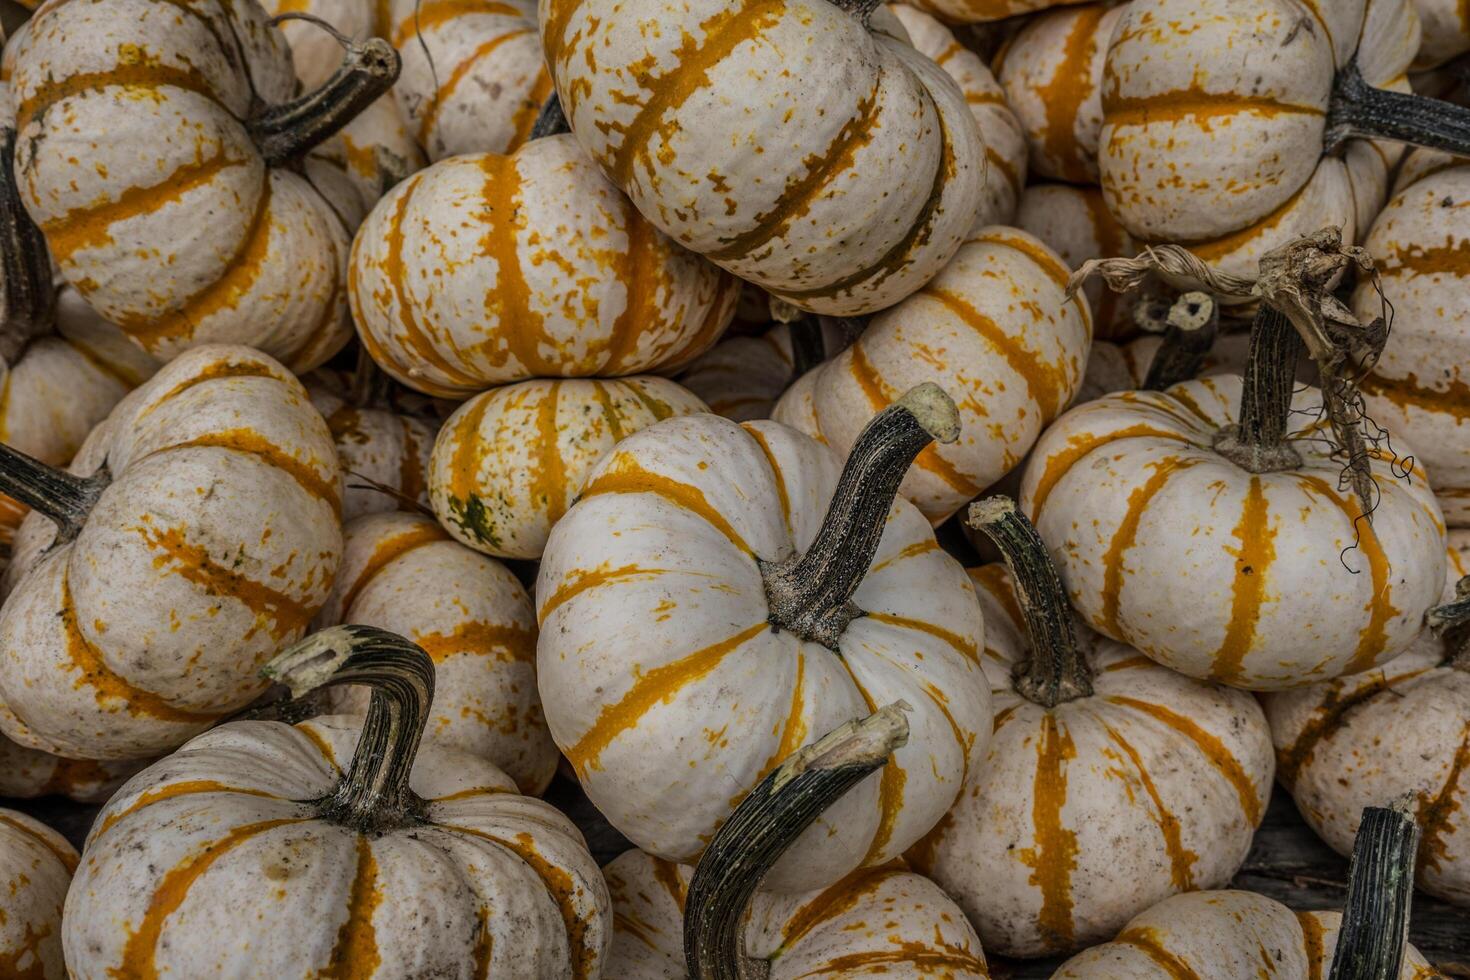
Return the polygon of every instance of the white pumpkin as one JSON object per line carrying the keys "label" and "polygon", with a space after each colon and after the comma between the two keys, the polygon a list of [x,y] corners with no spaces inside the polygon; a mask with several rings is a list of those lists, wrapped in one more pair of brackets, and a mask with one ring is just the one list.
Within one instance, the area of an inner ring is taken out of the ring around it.
{"label": "white pumpkin", "polygon": [[915,5],[948,21],[960,23],[984,23],[1014,17],[1023,17],[1052,7],[1075,3],[1082,0],[918,0]]}
{"label": "white pumpkin", "polygon": [[67,759],[22,746],[0,735],[0,796],[24,799],[50,795],[62,795],[79,802],[103,803],[131,776],[148,764],[151,760],[100,762],[92,760]]}
{"label": "white pumpkin", "polygon": [[416,504],[426,508],[429,504],[427,475],[437,428],[424,419],[383,406],[357,407],[323,378],[311,378],[306,384],[312,403],[327,421],[347,483],[343,500],[343,521],[350,521],[366,514],[411,508]]}
{"label": "white pumpkin", "polygon": [[369,684],[375,692],[366,718],[338,716],[291,724],[241,720],[206,733],[131,780],[102,811],[87,840],[86,858],[67,897],[62,933],[68,969],[77,980],[125,976],[334,976],[376,980],[414,976],[599,977],[611,932],[606,887],[576,827],[547,803],[518,795],[510,778],[482,759],[422,737],[433,687],[434,668],[424,653],[394,635],[362,627],[341,627],[310,638],[277,661],[275,673],[298,693],[322,685]]}
{"label": "white pumpkin", "polygon": [[658,377],[637,376],[614,380],[533,380],[489,390],[468,401],[446,422],[434,444],[429,472],[429,493],[441,525],[462,544],[492,556],[539,558],[552,528],[575,502],[594,466],[622,439],[662,419],[708,411],[703,402],[676,383]]}
{"label": "white pumpkin", "polygon": [[836,315],[855,315],[887,307],[911,293],[941,269],[970,230],[984,198],[985,145],[979,128],[954,80],[904,39],[902,26],[871,2],[849,11],[823,0],[799,0],[744,9],[716,0],[659,0],[641,5],[637,17],[621,16],[618,0],[541,0],[540,21],[543,44],[570,127],[588,153],[649,220],[671,238],[798,308]]}
{"label": "white pumpkin", "polygon": [[68,976],[63,960],[61,938],[63,903],[79,858],[74,848],[57,832],[29,816],[12,810],[0,809],[0,887],[5,888],[4,916],[0,916],[0,975],[15,980],[60,980]]}
{"label": "white pumpkin", "polygon": [[[1065,266],[1074,271],[1090,259],[1129,257],[1138,252],[1138,245],[1109,212],[1098,188],[1060,183],[1033,183],[1022,193],[1014,224],[1035,236],[1057,253]],[[1092,278],[1082,287],[1094,316],[1094,336],[1104,341],[1130,337],[1137,332],[1130,297],[1113,293],[1100,279]]]}
{"label": "white pumpkin", "polygon": [[301,632],[325,600],[340,558],[341,477],[329,432],[298,381],[278,363],[247,347],[198,347],[170,363],[132,393],[93,431],[66,475],[9,452],[2,468],[10,493],[41,478],[52,488],[29,502],[51,511],[30,513],[19,531],[0,623],[0,733],[31,747],[76,758],[133,759],[170,749],[248,701],[264,687],[256,668]]}
{"label": "white pumpkin", "polygon": [[1091,334],[1091,317],[1084,297],[1064,298],[1069,273],[1052,251],[1024,231],[996,226],[974,235],[939,276],[903,303],[872,318],[864,333],[849,347],[796,382],[778,404],[772,416],[846,455],[870,415],[915,383],[932,377],[954,396],[963,420],[959,442],[925,449],[901,489],[933,523],[938,524],[1017,464],[1073,397],[1080,384]]}
{"label": "white pumpkin", "polygon": [[735,280],[674,244],[647,223],[589,161],[569,135],[535,139],[510,155],[476,154],[444,160],[408,179],[383,198],[362,226],[352,251],[349,291],[362,340],[378,364],[398,381],[433,395],[461,398],[495,385],[535,377],[613,375],[678,368],[712,346],[730,320],[739,288]]}
{"label": "white pumpkin", "polygon": [[[514,779],[523,793],[541,794],[555,773],[558,754],[544,721],[535,676],[536,627],[532,603],[521,584],[504,565],[455,543],[431,518],[409,513],[378,513],[346,524],[342,565],[332,592],[316,621],[318,628],[345,623],[360,623],[398,633],[426,651],[435,665],[436,687],[426,729],[428,736],[489,761]],[[328,713],[366,713],[369,691],[358,687],[329,691]]]}

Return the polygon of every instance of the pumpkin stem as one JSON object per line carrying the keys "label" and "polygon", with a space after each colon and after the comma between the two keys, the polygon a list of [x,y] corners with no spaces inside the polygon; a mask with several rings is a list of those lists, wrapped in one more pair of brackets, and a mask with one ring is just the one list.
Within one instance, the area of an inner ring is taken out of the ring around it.
{"label": "pumpkin stem", "polygon": [[546,137],[570,133],[570,126],[565,114],[558,95],[554,93],[543,103],[528,139],[534,140]]}
{"label": "pumpkin stem", "polygon": [[286,103],[268,107],[249,120],[249,128],[267,165],[275,166],[304,154],[332,136],[392,86],[397,79],[401,66],[400,56],[387,41],[377,37],[349,44],[341,66],[321,86]]}
{"label": "pumpkin stem", "polygon": [[1248,360],[1243,381],[1238,423],[1223,428],[1216,436],[1214,449],[1249,472],[1260,474],[1296,468],[1303,462],[1287,438],[1291,399],[1294,391],[1296,365],[1302,344],[1296,329],[1285,315],[1270,304],[1262,302],[1253,322]]}
{"label": "pumpkin stem", "polygon": [[1165,326],[1161,345],[1154,356],[1141,390],[1160,391],[1197,376],[1204,360],[1212,349],[1218,329],[1219,306],[1209,294],[1197,290],[1181,294],[1168,309],[1163,319]]}
{"label": "pumpkin stem", "polygon": [[1457,156],[1470,156],[1470,109],[1437,99],[1376,88],[1366,83],[1355,60],[1338,73],[1328,110],[1325,142],[1329,152],[1350,138],[1384,139],[1441,150]]}
{"label": "pumpkin stem", "polygon": [[1009,497],[997,495],[971,504],[968,516],[970,526],[987,534],[1001,553],[1009,572],[1031,638],[1032,653],[1026,662],[1017,665],[1014,681],[1015,688],[1022,696],[1049,709],[1063,702],[1093,695],[1091,672],[1078,646],[1071,609],[1063,583],[1036,528]]}
{"label": "pumpkin stem", "polygon": [[833,5],[846,12],[858,16],[865,28],[869,23],[872,15],[886,0],[830,0]]}
{"label": "pumpkin stem", "polygon": [[907,742],[910,728],[904,714],[909,707],[900,700],[863,719],[850,721],[790,755],[749,793],[709,843],[695,869],[685,901],[684,942],[687,970],[692,980],[743,980],[767,975],[769,964],[746,956],[742,943],[747,907],[763,876],[816,818],[859,782],[885,765],[892,753]]}
{"label": "pumpkin stem", "polygon": [[96,501],[111,480],[105,467],[90,477],[81,477],[44,463],[9,446],[0,444],[0,492],[37,511],[52,521],[58,528],[56,542],[61,543],[72,540],[77,536]]}
{"label": "pumpkin stem", "polygon": [[1411,812],[1415,797],[1410,795],[1388,807],[1366,807],[1354,842],[1347,897],[1328,980],[1398,980],[1407,942],[1419,831]]}
{"label": "pumpkin stem", "polygon": [[290,688],[293,697],[299,699],[319,689],[346,684],[365,684],[371,688],[371,698],[353,759],[335,790],[318,802],[321,817],[368,834],[415,823],[422,819],[426,803],[409,788],[409,777],[422,738],[434,692],[434,667],[428,655],[418,646],[397,634],[364,625],[341,625],[318,632],[280,654],[264,667],[261,674]]}
{"label": "pumpkin stem", "polygon": [[823,331],[820,321],[814,318],[804,318],[789,324],[788,328],[793,356],[792,381],[797,380],[823,361],[826,355]]}
{"label": "pumpkin stem", "polygon": [[1431,630],[1445,641],[1447,652],[1446,664],[1460,670],[1470,672],[1470,575],[1457,580],[1454,599],[1434,607],[1427,612],[1426,621]]}
{"label": "pumpkin stem", "polygon": [[43,234],[30,217],[23,204],[14,177],[15,127],[8,125],[0,129],[0,270],[3,274],[3,325],[0,329],[0,358],[8,364],[14,364],[30,340],[49,331],[55,320],[56,292],[52,276],[49,253]]}
{"label": "pumpkin stem", "polygon": [[869,569],[899,487],[913,459],[935,439],[945,443],[957,440],[960,424],[954,403],[938,385],[928,381],[913,388],[867,423],[852,447],[822,525],[811,547],[803,554],[763,566],[771,625],[836,650],[846,625],[861,611],[849,600]]}

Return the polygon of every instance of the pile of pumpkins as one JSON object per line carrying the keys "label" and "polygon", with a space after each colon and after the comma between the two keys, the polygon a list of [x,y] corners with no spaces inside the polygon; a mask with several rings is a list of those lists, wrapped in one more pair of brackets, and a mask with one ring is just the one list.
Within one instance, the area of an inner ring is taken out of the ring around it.
{"label": "pile of pumpkins", "polygon": [[[10,32],[0,63],[0,795],[104,803],[81,853],[33,818],[0,808],[0,977],[987,977],[986,957],[1069,957],[1055,975],[1074,980],[1439,975],[1404,939],[1410,886],[1470,910],[1470,521],[1470,209],[1470,112],[1459,89],[1470,15],[1449,0],[540,0],[48,0],[0,11]],[[1294,911],[1264,896],[1230,889],[1278,780],[1325,842],[1355,860],[1346,914]],[[600,869],[576,825],[541,797],[560,770],[635,848]]]}

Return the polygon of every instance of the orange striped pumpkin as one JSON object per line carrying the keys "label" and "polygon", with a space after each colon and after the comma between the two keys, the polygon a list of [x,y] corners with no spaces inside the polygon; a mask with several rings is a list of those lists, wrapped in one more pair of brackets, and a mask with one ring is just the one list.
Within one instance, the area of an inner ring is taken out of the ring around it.
{"label": "orange striped pumpkin", "polygon": [[63,904],[79,859],[77,852],[59,833],[25,814],[0,808],[0,887],[6,887],[6,915],[0,919],[0,976],[22,980],[62,980],[69,975],[64,965],[61,935]]}
{"label": "orange striped pumpkin", "polygon": [[646,222],[586,158],[570,135],[537,139],[509,155],[475,154],[442,161],[402,183],[383,199],[362,226],[352,251],[349,284],[352,307],[364,343],[381,368],[406,385],[434,395],[460,398],[495,385],[532,377],[602,376],[675,369],[711,347],[730,320],[739,290],[736,280],[674,244]]}
{"label": "orange striped pumpkin", "polygon": [[552,92],[552,83],[538,44],[535,4],[524,0],[382,0],[390,5],[389,38],[403,59],[403,71],[394,93],[418,141],[433,162],[464,153],[511,153],[528,140],[541,106]]}
{"label": "orange striped pumpkin", "polygon": [[1026,183],[1027,149],[1021,126],[997,80],[979,56],[959,42],[949,28],[933,17],[912,6],[891,3],[887,8],[902,25],[915,49],[934,60],[957,84],[979,126],[985,146],[985,194],[972,226],[976,230],[988,225],[1013,223],[1019,198]]}
{"label": "orange striped pumpkin", "polygon": [[1091,337],[1091,318],[1085,298],[1063,299],[1069,272],[1054,253],[1029,233],[995,225],[972,236],[942,273],[902,304],[875,316],[857,342],[792,385],[772,415],[845,455],[872,412],[918,381],[933,378],[955,397],[963,421],[959,442],[926,448],[900,490],[936,525],[1021,461],[1045,427],[1069,404],[1080,384]]}
{"label": "orange striped pumpkin", "polygon": [[132,759],[168,750],[250,700],[265,687],[255,671],[269,656],[299,636],[325,600],[340,558],[341,477],[329,432],[298,381],[275,361],[246,347],[200,347],[181,356],[125,398],[88,438],[69,470],[78,479],[102,473],[104,485],[71,541],[58,541],[58,526],[37,511],[28,515],[17,537],[15,557],[6,575],[11,590],[0,613],[0,731],[21,744],[74,758]]}
{"label": "orange striped pumpkin", "polygon": [[306,384],[312,403],[327,421],[347,483],[343,500],[343,521],[351,521],[363,515],[385,511],[412,509],[416,504],[427,509],[429,503],[427,475],[437,427],[423,419],[381,407],[356,407],[342,394],[313,377]]}
{"label": "orange striped pumpkin", "polygon": [[640,7],[637,18],[623,15],[618,0],[541,0],[542,40],[566,117],[582,146],[652,223],[674,240],[801,309],[836,315],[855,315],[891,306],[931,278],[958,249],[984,199],[985,146],[979,128],[954,80],[909,44],[895,17],[878,9],[869,28],[866,13],[848,12],[825,0],[766,0],[747,8],[715,0],[659,0]]}
{"label": "orange striped pumpkin", "polygon": [[0,736],[0,796],[24,799],[52,795],[65,796],[77,802],[104,803],[130,777],[146,765],[148,761],[124,761],[102,762],[91,760],[67,759],[25,747]]}
{"label": "orange striped pumpkin", "polygon": [[[990,976],[979,940],[954,902],[931,882],[896,862],[876,868],[860,869],[821,891],[789,895],[759,893],[753,898],[745,936],[746,956],[769,963],[768,980],[797,980],[816,976],[847,977],[877,974],[957,980],[984,980]],[[615,859],[604,868],[614,909],[614,935],[605,975],[618,980],[681,980],[688,977],[683,944],[684,910],[693,870],[632,849]]]}
{"label": "orange striped pumpkin", "polygon": [[991,952],[1027,957],[1067,953],[1112,936],[1132,917],[1175,892],[1224,886],[1243,863],[1270,797],[1274,764],[1270,736],[1261,708],[1249,694],[1191,679],[1155,664],[1134,649],[1095,635],[1078,636],[1092,677],[1092,693],[1048,708],[1018,693],[1015,672],[1038,653],[1026,626],[1011,575],[998,563],[969,570],[987,627],[982,666],[990,684],[997,722],[987,753],[952,810],[907,856],[957,900]]}
{"label": "orange striped pumpkin", "polygon": [[1028,145],[1032,170],[1041,177],[1094,185],[1098,179],[1097,155],[1103,116],[1101,97],[1104,60],[1113,31],[1128,5],[1091,3],[1057,8],[1028,22],[1000,53],[995,67],[1006,98],[1018,117]]}
{"label": "orange striped pumpkin", "polygon": [[289,50],[258,4],[228,4],[213,0],[182,8],[165,0],[108,0],[97,3],[52,3],[37,12],[18,41],[13,60],[19,139],[15,171],[26,206],[42,230],[64,276],[104,318],[119,325],[143,349],[165,359],[199,343],[248,342],[300,371],[321,364],[350,338],[343,277],[350,234],[321,193],[294,171],[267,161],[246,120],[258,120],[260,107],[290,102],[297,87]]}
{"label": "orange striped pumpkin", "polygon": [[863,563],[853,601],[868,614],[850,620],[831,648],[773,624],[768,570],[813,546],[839,477],[837,456],[796,431],[768,420],[740,424],[705,414],[665,420],[626,438],[594,470],[577,504],[553,527],[536,581],[539,682],[551,731],[591,800],[616,828],[644,850],[670,861],[692,862],[748,790],[790,753],[843,723],[901,698],[909,704],[910,738],[876,775],[860,783],[820,816],[764,879],[771,891],[802,891],[830,885],[855,868],[891,861],[925,832],[951,805],[990,731],[990,707],[976,661],[984,627],[962,568],[939,548],[923,515],[901,498],[891,503],[871,564]]}
{"label": "orange striped pumpkin", "polygon": [[1412,0],[1422,26],[1422,42],[1412,67],[1417,71],[1434,68],[1470,50],[1470,8],[1457,0]]}
{"label": "orange striped pumpkin", "polygon": [[[1470,827],[1459,815],[1470,805],[1470,672],[1450,660],[1446,643],[1426,628],[1403,654],[1379,668],[1294,691],[1272,694],[1262,699],[1277,751],[1279,775],[1308,824],[1335,850],[1350,855],[1364,806],[1413,795],[1421,834],[1416,882],[1424,891],[1460,905],[1470,905]],[[1469,570],[1454,545],[1465,546],[1470,532],[1453,531],[1444,599],[1454,599],[1454,583]]]}
{"label": "orange striped pumpkin", "polygon": [[[1134,256],[1139,246],[1107,209],[1100,190],[1095,187],[1056,183],[1034,183],[1025,189],[1018,204],[1015,225],[1037,237],[1057,254],[1069,269],[1076,270],[1089,259]],[[1082,287],[1094,316],[1095,335],[1101,340],[1114,340],[1131,336],[1137,331],[1129,298],[1116,294],[1097,278],[1092,278]]]}
{"label": "orange striped pumpkin", "polygon": [[[692,364],[679,378],[680,383],[708,404],[710,411],[737,422],[770,417],[777,401],[795,379],[797,365],[792,343],[792,325],[774,322],[759,336],[729,336]],[[822,353],[840,350],[846,340],[843,334],[829,319],[819,324],[798,324],[795,329],[819,330]]]}
{"label": "orange striped pumpkin", "polygon": [[962,23],[981,23],[1028,15],[1053,7],[1082,2],[1084,0],[915,0],[913,5],[951,22]]}
{"label": "orange striped pumpkin", "polygon": [[[1343,915],[1336,911],[1293,911],[1279,902],[1258,893],[1235,890],[1218,890],[1173,896],[1136,917],[1112,940],[1070,958],[1054,975],[1052,980],[1169,980],[1198,977],[1279,977],[1297,980],[1324,980],[1330,976]],[[1397,980],[1430,980],[1442,976],[1413,946],[1408,944]]]}
{"label": "orange striped pumpkin", "polygon": [[636,376],[615,380],[532,380],[487,391],[466,402],[445,424],[434,445],[429,473],[430,499],[442,525],[461,543],[486,554],[517,558],[539,559],[552,527],[575,502],[593,468],[620,440],[660,420],[708,411],[705,403],[676,383],[657,377]]}
{"label": "orange striped pumpkin", "polygon": [[[1417,634],[1423,614],[1439,598],[1444,564],[1444,523],[1421,466],[1399,479],[1394,460],[1375,453],[1370,469],[1381,498],[1369,523],[1352,491],[1338,488],[1343,466],[1315,436],[1316,422],[1290,435],[1301,466],[1253,475],[1215,449],[1220,430],[1236,421],[1242,385],[1238,375],[1222,375],[1178,384],[1164,392],[1122,392],[1081,405],[1060,418],[1039,440],[1023,479],[1022,504],[1051,548],[1077,610],[1093,628],[1185,674],[1254,690],[1283,689],[1371,668],[1403,650]],[[1292,404],[1298,418],[1317,419],[1321,395],[1299,388]]]}
{"label": "orange striped pumpkin", "polygon": [[1348,244],[1360,238],[1386,197],[1388,169],[1399,157],[1398,147],[1355,138],[1330,155],[1324,148],[1328,102],[1338,72],[1354,59],[1369,86],[1408,92],[1407,69],[1419,45],[1420,27],[1408,0],[1251,0],[1222,7],[1188,0],[1133,0],[1115,29],[1104,67],[1099,165],[1101,185],[1109,207],[1125,228],[1142,240],[1183,243],[1210,265],[1233,274],[1254,275],[1263,253],[1326,226],[1339,226]]}
{"label": "orange striped pumpkin", "polygon": [[[1458,526],[1470,523],[1470,302],[1465,299],[1470,273],[1461,256],[1470,248],[1470,237],[1460,213],[1470,205],[1470,165],[1428,169],[1428,174],[1402,188],[1379,215],[1364,241],[1380,269],[1382,292],[1392,307],[1394,319],[1386,347],[1363,387],[1369,415],[1379,424],[1409,440],[1428,474],[1448,523]],[[1359,314],[1382,315],[1382,301],[1370,283],[1362,283],[1354,294],[1353,307]],[[1415,152],[1407,163],[1426,156]]]}
{"label": "orange striped pumpkin", "polygon": [[[510,776],[525,794],[542,793],[555,773],[558,755],[543,716],[534,671],[536,628],[531,600],[518,580],[504,565],[455,543],[431,518],[408,513],[379,513],[346,523],[342,564],[333,590],[315,623],[318,629],[343,623],[363,623],[403,635],[428,653],[435,665],[435,690],[426,735],[489,761]],[[328,691],[328,713],[366,713],[369,697],[366,687],[348,687]]]}

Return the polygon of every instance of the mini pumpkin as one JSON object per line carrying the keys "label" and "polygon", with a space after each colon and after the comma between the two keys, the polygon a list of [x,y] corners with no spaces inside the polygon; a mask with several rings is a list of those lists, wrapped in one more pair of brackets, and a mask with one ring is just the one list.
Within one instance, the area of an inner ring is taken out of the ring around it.
{"label": "mini pumpkin", "polygon": [[996,497],[971,506],[971,521],[993,539],[1006,561],[969,570],[988,630],[982,665],[990,685],[997,723],[986,754],[948,815],[908,854],[912,862],[958,901],[989,951],[1024,957],[1066,953],[1111,936],[1132,917],[1173,893],[1225,885],[1244,862],[1269,797],[1273,772],[1271,737],[1260,707],[1249,694],[1188,678],[1159,666],[1126,645],[1074,630],[1071,610],[1045,544],[1009,498]]}
{"label": "mini pumpkin", "polygon": [[[102,811],[86,843],[86,860],[67,895],[63,932],[67,966],[78,980],[124,976],[334,976],[384,979],[411,976],[554,976],[596,980],[611,934],[606,887],[575,826],[549,805],[517,794],[513,781],[487,761],[423,738],[434,686],[433,664],[423,652],[395,635],[356,625],[317,633],[273,662],[271,673],[298,693],[323,686],[368,685],[373,693],[366,717],[336,716],[289,725],[270,721],[238,721],[208,732],[134,778]],[[241,896],[256,892],[270,897],[241,916]]]}
{"label": "mini pumpkin", "polygon": [[680,383],[704,401],[714,413],[736,421],[769,418],[779,398],[795,380],[846,344],[845,332],[830,317],[793,323],[773,323],[758,336],[739,335],[728,337],[697,360],[679,377]]}
{"label": "mini pumpkin", "polygon": [[[1398,192],[1375,221],[1364,242],[1379,268],[1381,289],[1394,311],[1393,329],[1373,371],[1362,385],[1368,412],[1376,422],[1415,445],[1417,459],[1424,464],[1449,524],[1470,524],[1470,367],[1470,305],[1462,297],[1470,276],[1459,257],[1470,241],[1459,215],[1470,206],[1470,166],[1460,165],[1433,169]],[[1383,301],[1372,284],[1365,281],[1355,290],[1353,308],[1361,315],[1377,310]]]}
{"label": "mini pumpkin", "polygon": [[[1016,212],[1015,225],[1035,236],[1055,252],[1067,268],[1076,270],[1089,260],[1131,256],[1137,252],[1138,245],[1109,212],[1098,188],[1060,183],[1034,183],[1023,192]],[[1133,336],[1137,330],[1129,297],[1117,295],[1096,278],[1085,283],[1084,291],[1094,316],[1094,334],[1101,340],[1117,340]]]}
{"label": "mini pumpkin", "polygon": [[834,454],[799,433],[769,420],[737,424],[710,414],[665,420],[626,438],[593,470],[580,499],[552,529],[537,581],[539,682],[550,728],[592,801],[614,826],[642,849],[670,861],[693,861],[746,792],[791,751],[841,723],[901,697],[911,706],[912,738],[875,777],[838,802],[773,869],[765,886],[783,892],[828,886],[857,867],[882,864],[901,853],[947,810],[990,731],[990,707],[976,660],[984,626],[961,567],[939,549],[922,514],[894,495],[906,466],[931,439],[957,435],[957,411],[936,385],[922,385],[873,419],[842,472]]}
{"label": "mini pumpkin", "polygon": [[421,506],[426,508],[429,503],[427,475],[437,427],[425,419],[381,405],[357,406],[354,393],[336,388],[327,377],[308,378],[307,387],[312,403],[327,421],[347,483],[343,500],[343,518],[346,522],[367,514]]}
{"label": "mini pumpkin", "polygon": [[541,0],[542,43],[572,130],[583,147],[647,219],[671,238],[801,310],[853,316],[890,306],[932,278],[959,247],[984,200],[985,145],[979,128],[954,80],[906,41],[902,27],[873,0],[841,6],[824,0],[794,0],[741,9],[718,0],[648,3],[633,17],[618,15],[618,0]]}
{"label": "mini pumpkin", "polygon": [[1085,298],[1064,296],[1069,273],[1053,252],[1029,234],[997,225],[974,235],[939,276],[900,305],[875,316],[855,343],[796,382],[779,401],[773,417],[846,454],[869,415],[919,380],[932,376],[956,396],[963,424],[960,441],[925,449],[901,489],[933,523],[942,521],[1019,462],[1045,428],[1069,403],[1080,385],[1091,333],[1091,318]]}
{"label": "mini pumpkin", "polygon": [[[316,621],[320,627],[357,622],[401,634],[427,653],[435,665],[436,687],[426,729],[429,736],[490,761],[514,779],[525,794],[543,793],[555,772],[558,754],[544,721],[534,671],[536,632],[533,604],[518,580],[506,567],[455,542],[430,518],[410,513],[380,513],[353,520],[345,526],[343,562],[333,590]],[[368,706],[367,691],[359,687],[329,691],[328,713],[364,713]]]}
{"label": "mini pumpkin", "polygon": [[414,175],[383,198],[361,228],[352,251],[349,291],[363,342],[381,367],[402,383],[436,396],[463,397],[494,385],[528,378],[623,374],[679,368],[713,345],[731,318],[739,287],[735,280],[674,244],[645,221],[584,155],[570,135],[553,135],[531,141],[509,155],[475,154],[444,160]]}
{"label": "mini pumpkin", "polygon": [[57,832],[29,816],[12,810],[0,809],[0,887],[6,887],[5,914],[0,920],[0,975],[18,980],[60,980],[68,976],[63,960],[61,937],[63,903],[79,858],[74,848]]}
{"label": "mini pumpkin", "polygon": [[1144,0],[1130,3],[1114,31],[1105,61],[1098,166],[1107,204],[1125,228],[1141,239],[1182,243],[1215,268],[1238,274],[1251,273],[1264,253],[1292,239],[1332,224],[1350,244],[1363,234],[1386,195],[1388,170],[1400,154],[1397,146],[1372,139],[1444,142],[1444,113],[1465,114],[1466,110],[1408,95],[1407,69],[1419,46],[1420,28],[1409,0],[1347,0],[1326,4],[1297,0],[1251,0],[1221,7],[1184,0]]}
{"label": "mini pumpkin", "polygon": [[1019,18],[1045,10],[1052,7],[1078,2],[1082,0],[917,0],[916,6],[950,22],[961,23],[986,23],[1014,17]]}
{"label": "mini pumpkin", "polygon": [[540,558],[551,529],[575,502],[595,465],[622,439],[662,419],[708,411],[703,402],[676,383],[660,378],[636,376],[615,380],[532,380],[487,391],[466,402],[444,425],[434,445],[429,474],[430,498],[441,523],[460,543],[490,555],[519,558]]}
{"label": "mini pumpkin", "polygon": [[1089,3],[1055,8],[1029,21],[1002,50],[995,66],[1001,86],[1020,123],[1029,148],[1031,169],[1041,177],[1093,185],[1098,181],[1098,146],[1103,117],[1101,97],[1104,61],[1115,28],[1128,4]]}
{"label": "mini pumpkin", "polygon": [[329,432],[298,381],[275,361],[249,348],[222,346],[198,347],[175,360],[126,397],[88,438],[69,471],[57,470],[3,447],[0,488],[36,509],[21,527],[8,577],[9,591],[0,618],[0,731],[21,744],[74,758],[133,759],[167,750],[239,707],[262,689],[255,668],[300,634],[327,597],[340,555],[341,477]]}
{"label": "mini pumpkin", "polygon": [[83,803],[103,803],[130,777],[152,760],[101,762],[91,760],[67,759],[25,747],[0,736],[0,796],[24,799],[50,795],[60,795]]}
{"label": "mini pumpkin", "polygon": [[65,276],[95,310],[149,352],[166,359],[195,344],[245,341],[304,371],[328,359],[350,336],[342,278],[349,233],[320,192],[284,164],[307,152],[392,84],[398,58],[382,40],[354,47],[332,82],[298,97],[289,49],[258,3],[226,4],[212,0],[185,13],[167,0],[106,0],[100,3],[47,5],[30,20],[14,54],[13,84],[18,105],[16,175],[24,200]]}

